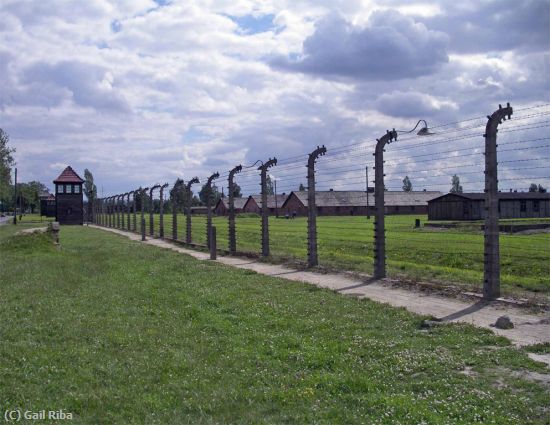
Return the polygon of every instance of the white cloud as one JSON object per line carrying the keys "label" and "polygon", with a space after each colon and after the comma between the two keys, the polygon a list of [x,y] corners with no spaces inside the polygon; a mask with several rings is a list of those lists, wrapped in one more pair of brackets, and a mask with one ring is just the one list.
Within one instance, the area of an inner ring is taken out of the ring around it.
{"label": "white cloud", "polygon": [[[6,0],[0,6],[0,125],[11,135],[22,180],[36,179],[49,183],[61,171],[49,168],[69,164],[79,171],[90,167],[106,194],[159,181],[226,171],[239,163],[247,164],[274,155],[280,158],[301,155],[324,143],[329,150],[352,141],[373,140],[388,128],[413,125],[417,117],[435,124],[490,113],[497,103],[511,100],[515,107],[543,102],[548,91],[547,69],[548,55],[536,48],[540,38],[526,30],[525,22],[538,8],[532,1],[515,6],[517,17],[503,11],[500,19],[490,19],[480,35],[489,37],[478,45],[457,43],[455,36],[478,26],[487,5],[469,1],[460,11],[456,4],[395,1],[198,0],[174,1],[162,7],[148,0],[65,2],[61,0]],[[273,15],[273,28],[263,32],[243,31],[233,17],[259,17]],[[514,34],[525,31],[506,47],[494,48],[503,23],[514,23]],[[273,56],[286,58],[286,68],[301,72],[283,72],[268,65]],[[285,173],[274,170],[284,188]],[[534,48],[523,48],[531,39]],[[257,191],[255,180],[249,187]]]}

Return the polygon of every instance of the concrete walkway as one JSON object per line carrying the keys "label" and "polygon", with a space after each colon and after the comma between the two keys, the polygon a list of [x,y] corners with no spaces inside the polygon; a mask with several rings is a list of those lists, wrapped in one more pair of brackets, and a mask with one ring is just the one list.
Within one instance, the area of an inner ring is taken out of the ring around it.
{"label": "concrete walkway", "polygon": [[[284,266],[262,263],[246,258],[218,256],[218,262],[235,267],[255,271],[261,274],[312,284],[319,287],[331,289],[342,294],[366,298],[397,307],[403,307],[414,313],[433,316],[445,322],[463,322],[489,329],[499,335],[505,336],[518,346],[550,342],[550,314],[540,315],[530,314],[518,307],[499,304],[490,304],[482,301],[470,302],[409,290],[391,287],[388,281],[382,280],[367,282],[338,274],[323,274],[306,271],[297,271]],[[209,254],[185,248],[161,239],[147,239],[144,243],[162,248],[174,250],[191,256],[199,260],[209,260]],[[513,329],[503,330],[492,327],[498,317],[504,315],[509,316],[515,326]],[[133,240],[141,241],[140,235],[123,231],[95,226],[91,227],[123,235]],[[533,358],[550,364],[550,355],[533,355]]]}

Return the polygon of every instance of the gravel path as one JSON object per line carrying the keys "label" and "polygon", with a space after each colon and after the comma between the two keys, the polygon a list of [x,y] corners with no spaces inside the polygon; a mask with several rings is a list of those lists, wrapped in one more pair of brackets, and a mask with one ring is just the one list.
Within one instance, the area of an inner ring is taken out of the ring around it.
{"label": "gravel path", "polygon": [[[218,262],[235,267],[255,271],[261,274],[312,284],[319,287],[331,289],[344,295],[363,297],[397,307],[403,307],[412,312],[423,315],[430,315],[447,322],[464,322],[488,329],[511,340],[516,345],[520,346],[546,342],[550,342],[550,315],[537,315],[526,312],[521,307],[483,302],[485,301],[469,302],[445,297],[392,287],[388,281],[382,280],[367,282],[338,274],[323,274],[312,272],[294,270],[285,266],[262,263],[250,259],[218,256]],[[191,256],[200,260],[209,260],[209,254],[188,249],[160,239],[148,239],[145,243],[162,248],[171,249]],[[516,327],[512,329],[504,330],[492,327],[498,317],[504,315],[508,315]],[[123,235],[133,240],[141,241],[140,235],[123,231],[95,226],[89,226]],[[537,360],[550,363],[550,355],[538,355]]]}

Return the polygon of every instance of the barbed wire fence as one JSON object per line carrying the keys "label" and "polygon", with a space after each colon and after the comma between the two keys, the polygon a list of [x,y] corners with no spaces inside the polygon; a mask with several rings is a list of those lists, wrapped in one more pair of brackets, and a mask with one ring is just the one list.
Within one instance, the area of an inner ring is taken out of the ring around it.
{"label": "barbed wire fence", "polygon": [[[500,267],[502,260],[533,258],[546,261],[537,249],[518,245],[513,239],[500,236],[498,228],[499,204],[498,184],[525,188],[532,181],[548,182],[550,175],[539,175],[538,171],[546,169],[549,156],[550,137],[542,137],[534,131],[550,126],[550,103],[512,111],[510,106],[496,110],[490,117],[478,117],[431,127],[430,138],[421,132],[390,130],[376,141],[362,141],[336,147],[319,147],[310,153],[284,158],[267,158],[252,165],[240,164],[228,171],[172,184],[158,184],[97,200],[93,216],[96,224],[141,233],[142,237],[158,237],[208,249],[214,224],[217,229],[217,247],[230,254],[241,254],[289,259],[309,267],[345,268],[367,272],[377,278],[385,278],[388,266],[390,275],[398,275],[403,271],[411,272],[422,271],[430,277],[444,276],[445,269],[451,266],[465,270],[473,278],[484,272],[484,298],[491,299],[500,297]],[[461,192],[484,194],[483,233],[466,233],[459,229],[440,231],[410,222],[404,213],[426,217],[426,196],[444,195],[450,188],[450,175],[460,176]],[[227,190],[227,213],[213,217],[212,192],[213,184]],[[206,183],[207,208],[193,206],[192,185]],[[405,208],[392,200],[413,188],[421,201]],[[246,193],[261,193],[251,198],[235,212],[235,183]],[[497,181],[497,127],[498,131],[498,175],[502,176]],[[339,191],[345,191],[345,199],[338,199]],[[405,176],[412,186],[405,188]],[[347,222],[339,219],[342,215],[348,216]],[[272,184],[268,187],[268,175]]]}

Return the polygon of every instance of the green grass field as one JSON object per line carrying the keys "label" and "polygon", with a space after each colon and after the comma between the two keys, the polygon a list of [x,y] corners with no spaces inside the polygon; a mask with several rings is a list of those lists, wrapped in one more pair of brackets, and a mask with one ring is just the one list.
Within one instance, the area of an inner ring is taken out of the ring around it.
{"label": "green grass field", "polygon": [[[483,280],[483,231],[468,228],[448,229],[414,228],[415,218],[425,222],[426,216],[399,215],[386,217],[387,259],[389,276],[448,283],[455,283],[479,291]],[[318,245],[320,266],[329,269],[373,273],[373,218],[369,221],[364,217],[318,217]],[[550,234],[501,234],[500,240],[501,252],[501,283],[504,294],[527,292],[550,293]],[[272,260],[306,265],[307,257],[307,219],[302,217],[291,220],[270,217],[270,243]],[[260,217],[237,217],[237,249],[241,252],[259,253],[261,249]],[[228,249],[228,226],[226,217],[215,217],[213,222],[217,229],[218,249]],[[193,215],[193,243],[206,244],[206,217]],[[165,221],[165,236],[172,237],[172,215],[167,215]],[[178,238],[183,240],[185,229],[183,216],[178,216]],[[158,234],[158,214],[155,218],[155,229]],[[149,230],[149,219],[147,215],[146,224]]]}
{"label": "green grass field", "polygon": [[271,278],[206,261],[201,262],[169,250],[164,250],[91,228],[77,226],[61,228],[61,250],[55,250],[48,235],[13,235],[26,226],[0,226],[0,409],[63,410],[76,416],[70,423],[87,424],[365,424],[460,424],[483,423],[506,424],[548,424],[548,386],[531,379],[530,372],[547,373],[547,368],[528,359],[526,350],[514,348],[503,338],[465,324],[446,325],[426,330],[420,329],[421,317],[371,301],[345,297],[307,285]]}

